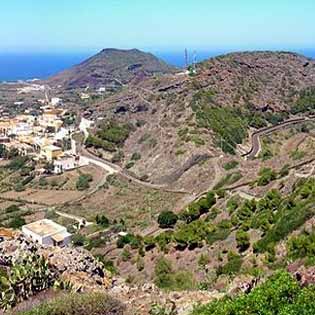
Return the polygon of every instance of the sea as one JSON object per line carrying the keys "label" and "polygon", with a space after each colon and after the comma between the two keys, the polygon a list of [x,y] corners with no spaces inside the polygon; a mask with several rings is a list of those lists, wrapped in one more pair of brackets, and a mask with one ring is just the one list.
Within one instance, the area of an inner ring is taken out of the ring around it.
{"label": "sea", "polygon": [[[44,79],[83,61],[98,52],[65,53],[0,53],[0,82],[9,82],[21,80]],[[166,52],[168,51],[152,51],[153,54],[170,64],[179,67],[183,67],[185,64],[185,55],[184,51]],[[189,51],[188,56],[190,63],[194,58],[194,54],[197,62],[213,57],[227,53],[232,51],[224,50],[208,50],[203,51],[196,51],[195,55],[193,51]],[[291,50],[300,53],[308,57],[313,58],[315,57],[315,48],[313,49],[309,49]]]}

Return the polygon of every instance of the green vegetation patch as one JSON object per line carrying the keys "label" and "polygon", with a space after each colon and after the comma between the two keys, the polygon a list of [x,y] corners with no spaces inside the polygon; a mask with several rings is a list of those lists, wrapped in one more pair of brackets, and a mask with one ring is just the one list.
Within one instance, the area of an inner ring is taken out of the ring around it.
{"label": "green vegetation patch", "polygon": [[226,175],[214,186],[214,190],[218,190],[225,186],[234,184],[242,178],[242,176],[241,172],[237,171],[237,172],[230,173]]}
{"label": "green vegetation patch", "polygon": [[228,162],[223,165],[223,167],[226,171],[236,168],[239,164],[239,162],[235,160],[232,160]]}
{"label": "green vegetation patch", "polygon": [[103,125],[99,128],[95,135],[90,135],[86,140],[85,144],[89,147],[101,148],[107,151],[112,152],[116,151],[120,147],[122,146],[129,136],[130,133],[133,129],[131,125],[127,124],[122,124],[115,121],[109,121]]}
{"label": "green vegetation patch", "polygon": [[75,293],[77,294],[72,293],[47,303],[42,304],[36,307],[32,311],[19,312],[18,315],[86,315],[121,315],[125,314],[125,306],[119,301],[114,299],[103,293],[87,293],[83,294]]}
{"label": "green vegetation patch", "polygon": [[310,87],[312,88],[307,88],[303,90],[299,93],[297,101],[294,104],[291,108],[291,113],[294,114],[309,112],[313,113],[315,109],[315,87]]}
{"label": "green vegetation patch", "polygon": [[278,272],[263,284],[256,288],[248,294],[241,294],[235,298],[227,297],[223,299],[214,301],[206,305],[202,306],[196,307],[192,313],[192,315],[229,315],[236,314],[249,315],[260,314],[264,315],[271,314],[286,315],[315,314],[315,287],[312,286],[301,288],[298,283],[289,273],[283,272]]}
{"label": "green vegetation patch", "polygon": [[155,267],[155,283],[159,288],[167,290],[176,291],[189,290],[195,288],[196,284],[195,280],[192,273],[186,270],[180,271],[174,271],[173,267],[170,261],[163,257],[160,257],[157,261]]}

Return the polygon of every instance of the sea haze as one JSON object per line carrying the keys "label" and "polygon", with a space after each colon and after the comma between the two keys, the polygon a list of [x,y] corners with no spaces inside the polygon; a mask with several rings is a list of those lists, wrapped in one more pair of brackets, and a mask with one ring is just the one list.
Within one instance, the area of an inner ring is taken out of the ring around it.
{"label": "sea haze", "polygon": [[[81,62],[94,54],[90,52],[91,53],[70,53],[42,54],[36,53],[32,54],[30,53],[26,54],[12,53],[0,53],[0,81],[12,81],[32,79],[36,78],[40,79],[44,79]],[[185,64],[185,56],[184,51],[171,52],[159,51],[153,51],[152,53],[172,65],[179,67],[183,67]],[[226,50],[222,51],[196,51],[196,60],[199,61],[230,52]],[[308,57],[315,58],[315,49],[301,49],[295,51]],[[194,51],[188,51],[189,63],[193,60]]]}

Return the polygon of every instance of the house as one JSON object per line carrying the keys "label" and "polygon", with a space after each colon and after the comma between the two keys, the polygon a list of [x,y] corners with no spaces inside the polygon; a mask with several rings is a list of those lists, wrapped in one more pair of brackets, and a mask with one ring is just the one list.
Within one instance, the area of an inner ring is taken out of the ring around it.
{"label": "house", "polygon": [[75,156],[64,156],[54,161],[54,173],[56,174],[60,174],[64,172],[65,171],[71,170],[75,168],[76,168],[76,163]]}
{"label": "house", "polygon": [[47,219],[42,220],[38,221],[22,226],[22,231],[25,236],[42,245],[51,246],[62,246],[60,247],[66,246],[70,243],[71,239],[71,234],[67,232],[66,228],[52,221]]}
{"label": "house", "polygon": [[62,149],[59,147],[51,144],[51,145],[44,146],[41,150],[41,156],[47,159],[47,161],[51,161],[60,157],[63,155]]}
{"label": "house", "polygon": [[89,164],[89,160],[86,158],[82,156],[70,155],[66,155],[56,160],[55,159],[53,164],[54,166],[54,173],[56,174],[60,174],[66,171],[74,169],[80,167],[85,166]]}
{"label": "house", "polygon": [[52,99],[51,97],[51,104],[52,106],[56,106],[60,104],[62,101],[62,99],[57,97],[53,97]]}

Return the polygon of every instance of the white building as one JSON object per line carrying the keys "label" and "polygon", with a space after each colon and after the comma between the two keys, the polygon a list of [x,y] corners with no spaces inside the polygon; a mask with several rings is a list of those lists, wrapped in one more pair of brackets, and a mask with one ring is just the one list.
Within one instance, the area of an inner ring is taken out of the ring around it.
{"label": "white building", "polygon": [[61,158],[54,161],[54,173],[56,174],[60,174],[64,172],[65,171],[71,170],[75,168],[76,168],[76,163],[75,156],[63,156],[65,157],[61,157]]}
{"label": "white building", "polygon": [[71,234],[67,232],[66,228],[52,221],[47,219],[42,220],[38,221],[22,226],[22,231],[25,236],[42,245],[51,246],[65,246],[69,244],[71,240]]}
{"label": "white building", "polygon": [[57,97],[53,97],[52,99],[51,97],[51,105],[56,106],[62,103],[62,99]]}
{"label": "white building", "polygon": [[63,172],[71,170],[80,167],[89,165],[89,160],[83,156],[69,155],[68,156],[64,156],[59,158],[55,160],[54,161],[53,166],[54,164],[54,173],[57,174],[62,174]]}

